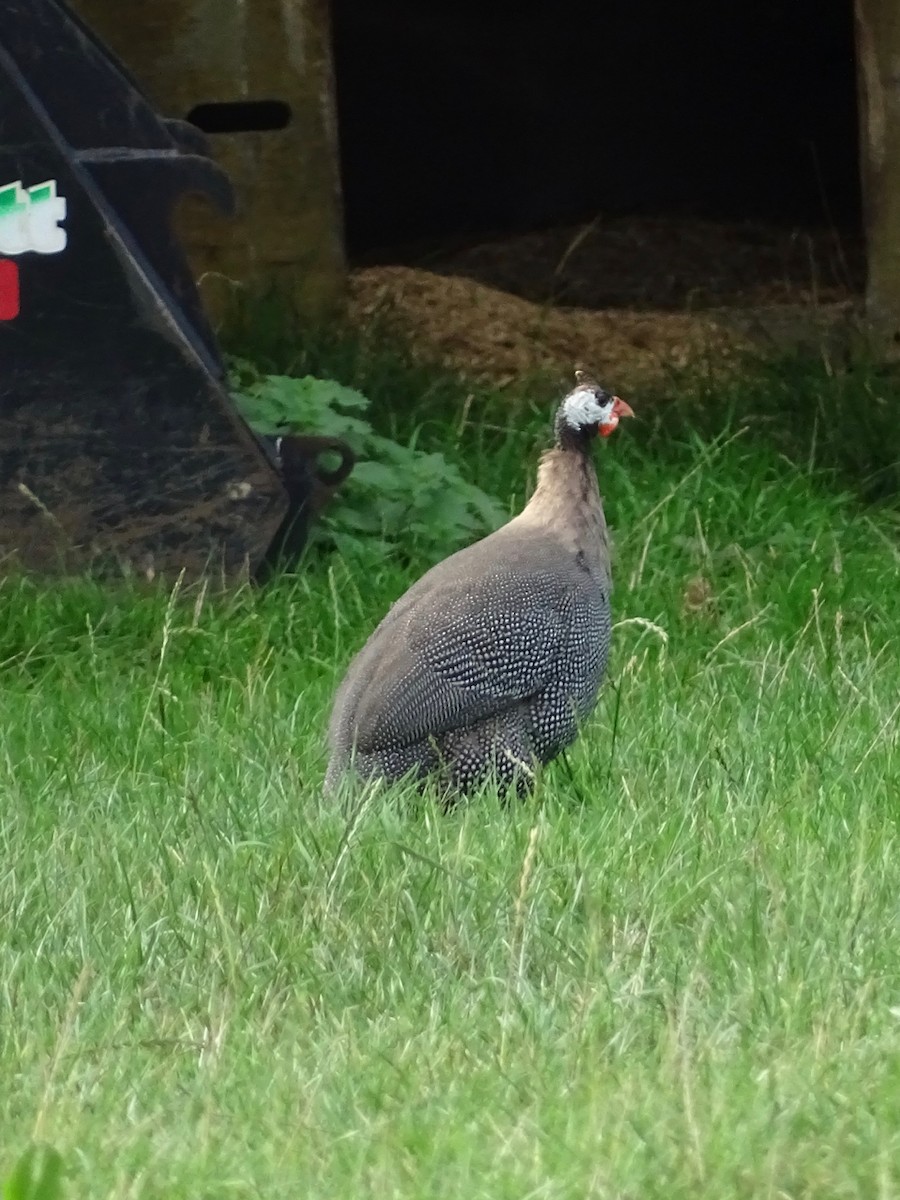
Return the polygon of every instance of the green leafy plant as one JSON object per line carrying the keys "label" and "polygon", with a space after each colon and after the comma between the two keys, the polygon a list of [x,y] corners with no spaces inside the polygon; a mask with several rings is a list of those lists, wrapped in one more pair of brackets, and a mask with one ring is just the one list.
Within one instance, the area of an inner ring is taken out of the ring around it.
{"label": "green leafy plant", "polygon": [[413,542],[422,553],[445,552],[497,528],[507,514],[498,500],[464,479],[458,468],[441,453],[428,453],[411,444],[404,445],[377,433],[366,418],[370,403],[364,395],[333,380],[262,373],[246,360],[232,359],[232,394],[242,415],[257,433],[270,436],[292,432],[343,438],[357,458],[356,466],[324,515],[319,518],[310,534],[313,543],[328,544],[347,556],[374,551],[382,554]]}
{"label": "green leafy plant", "polygon": [[20,1157],[10,1175],[2,1183],[2,1200],[59,1200],[62,1195],[62,1158],[53,1147],[32,1143]]}

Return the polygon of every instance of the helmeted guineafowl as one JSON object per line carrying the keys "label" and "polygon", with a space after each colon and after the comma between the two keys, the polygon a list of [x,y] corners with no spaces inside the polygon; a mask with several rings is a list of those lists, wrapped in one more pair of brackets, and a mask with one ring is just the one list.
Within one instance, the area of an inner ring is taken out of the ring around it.
{"label": "helmeted guineafowl", "polygon": [[325,786],[330,792],[347,774],[394,781],[404,776],[433,776],[452,793],[467,794],[487,780],[527,793],[535,764],[548,762],[575,739],[580,722],[594,709],[610,645],[610,561],[607,529],[591,453],[592,439],[611,435],[622,416],[633,416],[630,406],[578,370],[575,389],[563,398],[555,416],[555,446],[541,457],[536,489],[523,511],[494,533],[443,560],[425,574],[392,607],[350,665],[336,695],[329,730],[330,759]]}

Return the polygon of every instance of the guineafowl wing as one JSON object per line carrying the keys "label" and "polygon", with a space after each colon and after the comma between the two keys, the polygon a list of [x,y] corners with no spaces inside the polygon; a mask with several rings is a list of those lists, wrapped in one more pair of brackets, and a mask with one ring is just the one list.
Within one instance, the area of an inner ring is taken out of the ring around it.
{"label": "guineafowl wing", "polygon": [[356,745],[364,753],[410,744],[499,715],[539,692],[553,679],[567,653],[576,601],[576,587],[558,573],[497,569],[472,581],[439,579],[440,587],[414,587],[397,605],[363,650],[367,679],[357,692],[354,719]]}

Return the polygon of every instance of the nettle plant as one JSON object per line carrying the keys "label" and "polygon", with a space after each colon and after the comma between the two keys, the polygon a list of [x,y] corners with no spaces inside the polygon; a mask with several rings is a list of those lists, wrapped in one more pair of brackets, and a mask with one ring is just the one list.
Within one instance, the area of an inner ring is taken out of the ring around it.
{"label": "nettle plant", "polygon": [[310,532],[311,544],[332,547],[347,556],[376,551],[382,554],[413,542],[421,553],[445,552],[495,529],[508,515],[498,500],[464,479],[458,468],[440,453],[429,453],[378,434],[365,418],[370,401],[357,390],[327,379],[264,374],[246,360],[230,360],[231,393],[244,419],[260,436],[301,433],[341,438],[357,457],[353,471]]}

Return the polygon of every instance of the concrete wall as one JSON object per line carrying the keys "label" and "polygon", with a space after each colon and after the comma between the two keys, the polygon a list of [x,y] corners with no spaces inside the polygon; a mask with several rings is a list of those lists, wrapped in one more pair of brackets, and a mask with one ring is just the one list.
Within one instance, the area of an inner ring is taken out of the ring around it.
{"label": "concrete wall", "polygon": [[290,119],[285,128],[209,134],[215,157],[230,175],[238,193],[238,218],[222,218],[200,199],[187,197],[176,221],[213,318],[221,317],[234,291],[278,289],[302,317],[315,317],[333,308],[341,296],[345,276],[328,0],[74,0],[75,9],[133,73],[163,116],[184,118],[200,105],[245,101],[278,101],[289,106]]}

